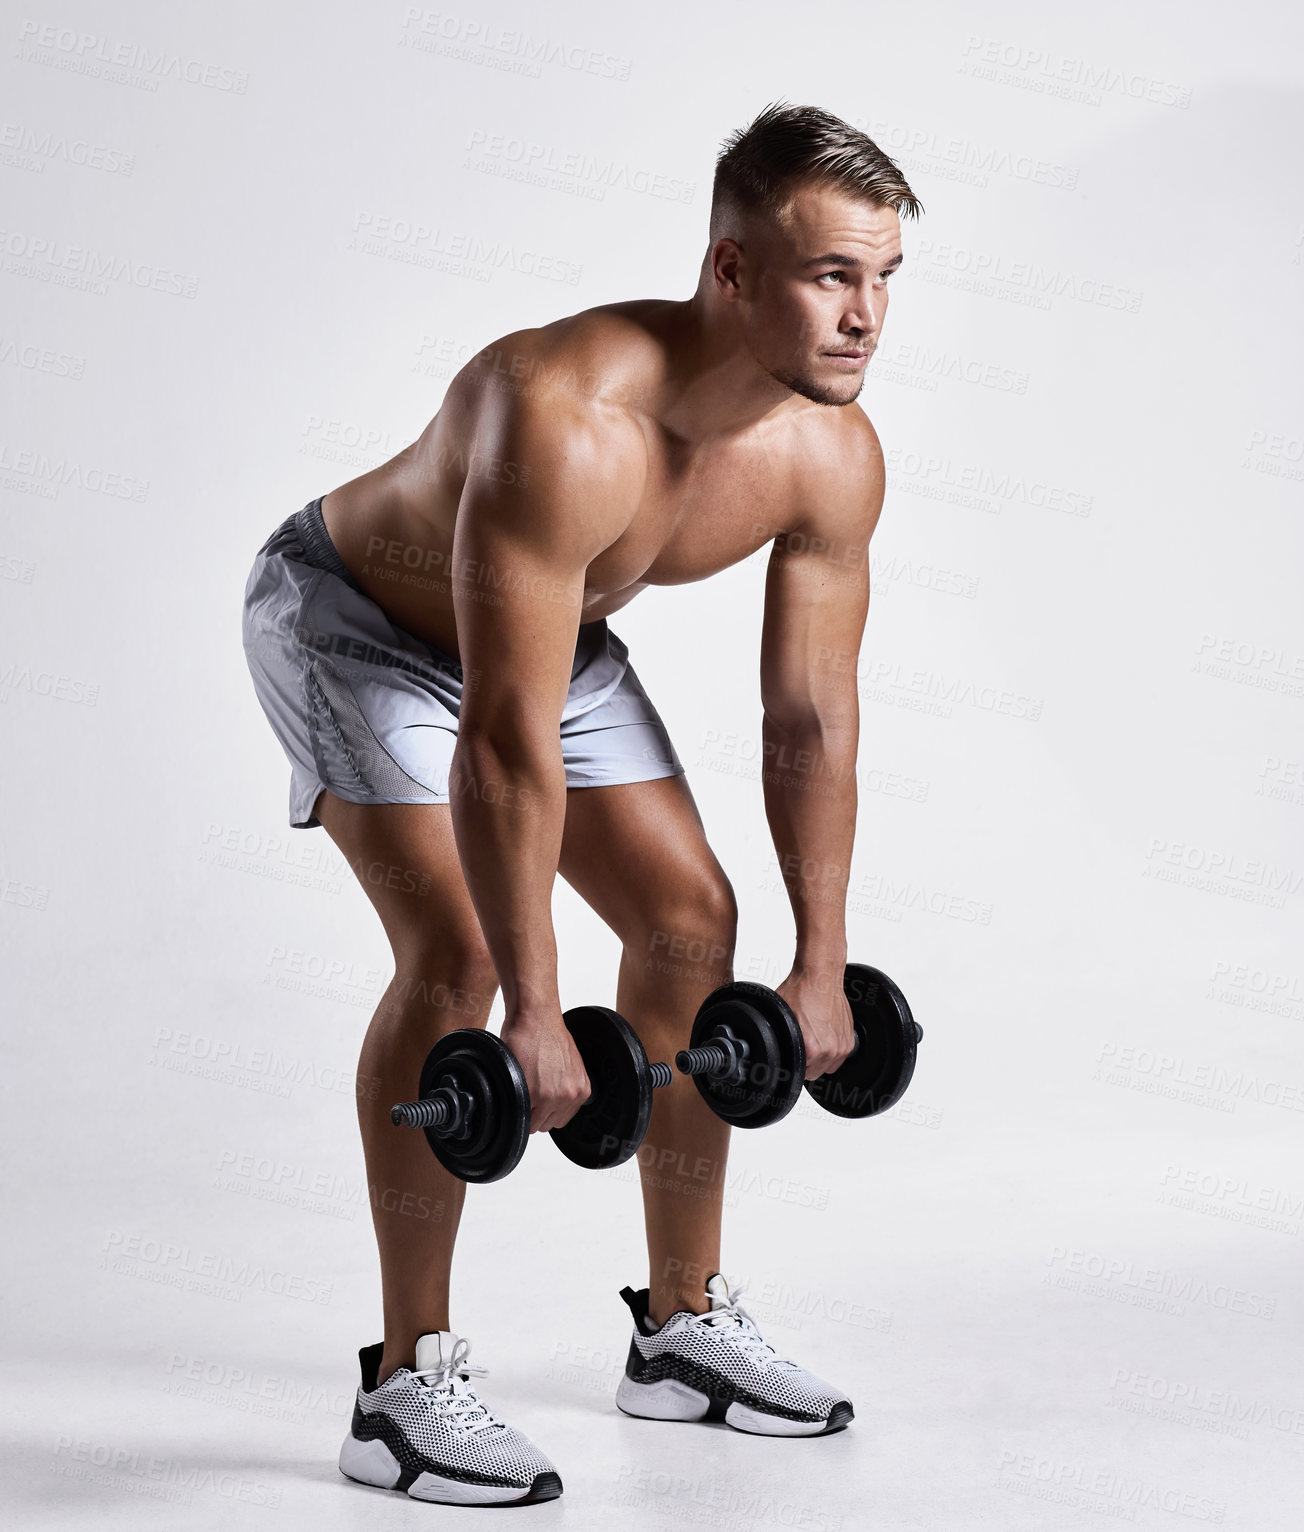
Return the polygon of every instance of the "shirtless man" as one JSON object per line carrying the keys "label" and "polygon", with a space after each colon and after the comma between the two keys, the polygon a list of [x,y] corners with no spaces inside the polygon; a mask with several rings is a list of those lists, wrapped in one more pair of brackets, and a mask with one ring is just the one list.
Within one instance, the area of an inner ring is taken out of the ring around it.
{"label": "shirtless man", "polygon": [[[802,1022],[810,1079],[835,1068],[851,1051],[852,1025],[840,978],[847,958],[844,905],[855,827],[858,706],[853,677],[869,600],[868,548],[885,492],[881,444],[857,400],[886,315],[889,275],[902,263],[899,218],[922,210],[894,164],[865,135],[818,109],[777,105],[729,139],[716,165],[708,249],[691,299],[613,302],[495,341],[456,375],[437,414],[413,446],[285,519],[259,551],[246,590],[244,645],[259,696],[292,764],[290,823],[324,827],[359,875],[391,942],[396,972],[361,1046],[358,1105],[382,1276],[384,1340],[360,1350],[361,1388],[339,1464],[348,1477],[443,1503],[497,1504],[555,1498],[562,1486],[552,1462],[476,1397],[466,1341],[449,1330],[449,1271],[465,1186],[443,1170],[420,1135],[393,1128],[388,1106],[411,1095],[427,1050],[448,1029],[484,1025],[499,984],[506,1005],[502,1033],[528,1081],[533,1133],[565,1124],[589,1094],[586,1074],[561,1020],[550,890],[558,871],[621,939],[616,1009],[635,1026],[652,1060],[673,1057],[706,993],[731,979],[737,908],[663,724],[606,621],[647,587],[701,581],[770,544],[760,658],[766,771],[764,807],[796,920],[795,959],[779,990]],[[646,1418],[722,1420],[748,1432],[815,1436],[846,1427],[854,1412],[844,1393],[774,1353],[719,1272],[722,1193],[729,1132],[684,1076],[658,1093],[640,1166],[650,1268],[649,1288],[623,1291],[635,1328],[618,1407]],[[682,939],[705,962],[665,963]],[[693,685],[711,686],[706,645]]]}

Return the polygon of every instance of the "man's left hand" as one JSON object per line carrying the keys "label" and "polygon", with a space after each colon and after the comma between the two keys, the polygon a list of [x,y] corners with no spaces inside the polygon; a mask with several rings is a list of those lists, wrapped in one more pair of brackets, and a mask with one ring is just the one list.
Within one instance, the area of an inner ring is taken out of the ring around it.
{"label": "man's left hand", "polygon": [[843,968],[835,971],[793,970],[777,989],[777,993],[787,1002],[800,1023],[805,1043],[807,1060],[806,1079],[814,1079],[836,1069],[851,1053],[854,1043],[854,1032],[851,1012],[843,986]]}

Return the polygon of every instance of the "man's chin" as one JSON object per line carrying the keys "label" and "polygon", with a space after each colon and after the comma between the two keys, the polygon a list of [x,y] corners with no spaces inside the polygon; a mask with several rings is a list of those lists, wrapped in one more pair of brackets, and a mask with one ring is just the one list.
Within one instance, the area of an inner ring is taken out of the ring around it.
{"label": "man's chin", "polygon": [[771,373],[777,380],[795,393],[817,404],[839,407],[854,403],[862,390],[865,378],[865,370],[861,369],[856,375],[843,375],[836,381],[827,382],[804,375]]}

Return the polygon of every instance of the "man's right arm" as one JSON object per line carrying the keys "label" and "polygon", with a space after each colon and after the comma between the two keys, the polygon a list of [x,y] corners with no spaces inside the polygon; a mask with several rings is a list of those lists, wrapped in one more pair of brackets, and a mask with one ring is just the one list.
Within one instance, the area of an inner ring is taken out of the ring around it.
{"label": "man's right arm", "polygon": [[450,771],[452,821],[464,875],[501,983],[506,1010],[503,1035],[522,1063],[531,1092],[533,1132],[566,1122],[588,1094],[584,1072],[561,1021],[551,903],[566,811],[566,784],[560,744],[560,720],[568,691],[588,565],[627,525],[639,495],[642,437],[619,418],[596,418],[590,406],[529,395],[501,406],[488,441],[478,436],[458,512],[453,553],[453,593],[463,680],[458,736]]}

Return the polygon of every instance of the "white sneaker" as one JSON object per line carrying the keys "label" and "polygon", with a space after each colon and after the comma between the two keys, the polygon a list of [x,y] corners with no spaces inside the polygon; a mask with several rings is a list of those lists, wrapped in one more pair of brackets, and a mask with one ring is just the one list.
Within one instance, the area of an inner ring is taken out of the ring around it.
{"label": "white sneaker", "polygon": [[678,1310],[657,1330],[648,1319],[649,1290],[620,1290],[634,1317],[635,1328],[623,1377],[617,1389],[616,1404],[625,1413],[646,1418],[683,1421],[720,1421],[748,1433],[781,1436],[827,1435],[845,1428],[854,1417],[853,1406],[843,1393],[795,1363],[779,1356],[737,1302],[747,1285],[741,1282],[731,1289],[722,1275],[714,1274],[705,1285],[711,1307],[704,1315]]}
{"label": "white sneaker", "polygon": [[340,1449],[339,1468],[347,1477],[374,1486],[404,1491],[411,1498],[448,1504],[497,1505],[539,1502],[560,1497],[563,1485],[553,1464],[522,1434],[496,1418],[466,1381],[470,1374],[487,1375],[487,1369],[466,1362],[471,1342],[445,1330],[424,1334],[417,1340],[414,1369],[401,1365],[381,1385],[376,1382],[383,1342],[359,1350],[362,1376],[349,1433]]}

